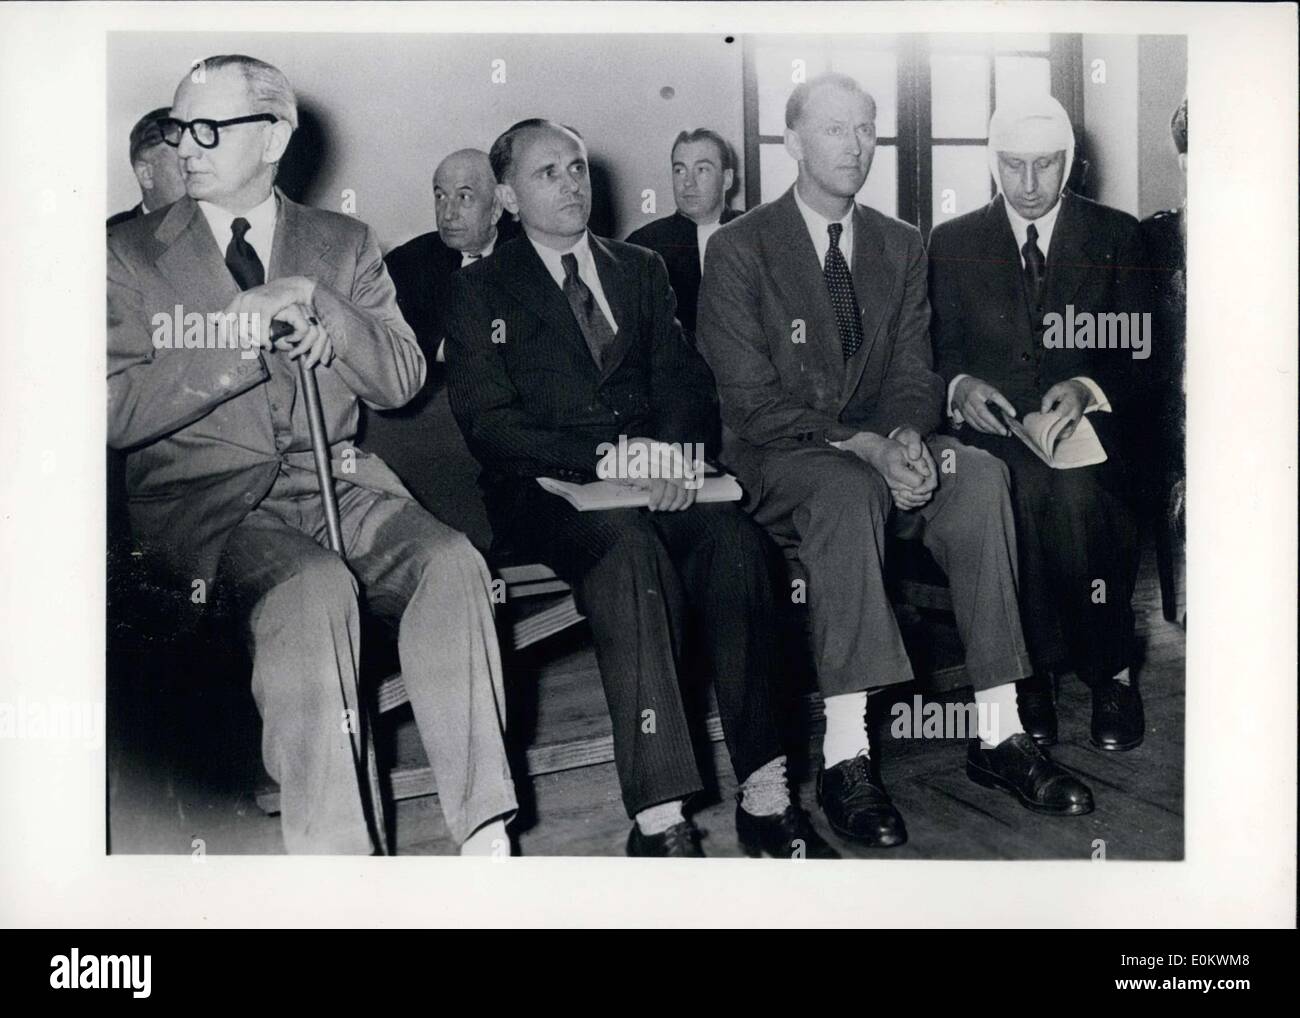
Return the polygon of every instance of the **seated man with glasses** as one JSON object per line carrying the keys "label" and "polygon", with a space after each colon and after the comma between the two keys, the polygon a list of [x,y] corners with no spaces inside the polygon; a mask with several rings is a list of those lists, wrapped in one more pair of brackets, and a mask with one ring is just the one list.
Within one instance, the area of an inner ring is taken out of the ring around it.
{"label": "seated man with glasses", "polygon": [[[162,135],[180,157],[187,195],[168,208],[121,225],[108,238],[109,443],[126,451],[131,522],[147,556],[170,580],[235,608],[247,627],[253,659],[252,689],[264,722],[263,761],[282,789],[282,829],[289,852],[369,853],[373,846],[362,794],[358,714],[359,597],[397,628],[402,671],[450,832],[464,853],[501,853],[516,802],[502,740],[504,703],[487,568],[464,536],[423,511],[382,461],[353,446],[360,400],[377,409],[401,406],[420,389],[427,365],[399,310],[378,244],[368,228],[350,217],[299,206],[272,185],[298,119],[294,93],[280,70],[247,56],[218,56],[202,62],[180,83]],[[325,546],[326,523],[314,469],[304,394],[298,386],[298,359],[316,373],[333,464],[347,564]],[[249,316],[237,343],[185,333],[185,343],[159,343],[160,322],[194,312],[211,322],[221,315]],[[271,319],[293,326],[286,338],[270,339]]]}

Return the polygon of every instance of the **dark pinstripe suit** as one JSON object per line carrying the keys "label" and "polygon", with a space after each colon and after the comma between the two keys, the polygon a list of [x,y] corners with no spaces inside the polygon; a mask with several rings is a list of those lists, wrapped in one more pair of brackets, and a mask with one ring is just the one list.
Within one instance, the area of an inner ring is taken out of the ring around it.
{"label": "dark pinstripe suit", "polygon": [[686,721],[679,675],[689,665],[690,627],[698,624],[705,660],[716,680],[718,701],[733,764],[740,780],[781,752],[770,700],[774,677],[773,614],[764,538],[735,504],[698,506],[676,513],[633,510],[580,513],[534,483],[539,475],[584,482],[596,479],[597,445],[626,436],[712,444],[717,425],[715,392],[709,369],[683,338],[663,261],[657,254],[630,244],[589,238],[601,285],[619,329],[598,369],[562,291],[526,237],[504,244],[490,258],[453,276],[447,327],[449,400],[469,446],[484,468],[481,479],[497,539],[530,559],[545,562],[574,587],[576,601],[590,621],[613,726],[616,760],[628,815],[657,803],[682,798],[701,788]]}

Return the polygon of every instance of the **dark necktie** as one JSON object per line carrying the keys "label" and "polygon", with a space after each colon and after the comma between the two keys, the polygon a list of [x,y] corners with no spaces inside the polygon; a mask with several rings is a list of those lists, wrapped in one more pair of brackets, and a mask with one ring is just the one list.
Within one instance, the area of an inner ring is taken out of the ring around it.
{"label": "dark necktie", "polygon": [[561,256],[565,275],[563,290],[597,367],[602,366],[604,352],[614,340],[613,330],[595,300],[593,292],[580,278],[575,254],[568,253]]}
{"label": "dark necktie", "polygon": [[244,238],[250,227],[249,221],[241,217],[232,221],[232,238],[226,250],[225,263],[242,291],[261,285],[265,282],[265,271],[255,249]]}
{"label": "dark necktie", "polygon": [[1036,226],[1032,223],[1028,225],[1026,242],[1021,250],[1024,260],[1024,278],[1032,307],[1037,308],[1041,302],[1041,288],[1045,273],[1045,257],[1037,245],[1038,233]]}
{"label": "dark necktie", "polygon": [[844,226],[839,223],[830,223],[828,229],[830,242],[824,265],[824,275],[834,311],[844,358],[846,362],[860,348],[863,342],[861,315],[848,265],[838,245]]}

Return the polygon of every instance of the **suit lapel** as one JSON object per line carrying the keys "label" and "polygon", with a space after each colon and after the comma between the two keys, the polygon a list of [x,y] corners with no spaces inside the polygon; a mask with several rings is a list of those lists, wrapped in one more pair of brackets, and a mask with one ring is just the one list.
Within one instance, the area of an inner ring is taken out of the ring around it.
{"label": "suit lapel", "polygon": [[[331,242],[302,213],[302,207],[289,199],[277,188],[277,223],[270,260],[266,275],[268,281],[288,276],[299,275],[334,279],[336,267],[331,257]],[[329,269],[323,272],[320,267],[323,262]]]}
{"label": "suit lapel", "polygon": [[627,260],[619,259],[603,241],[590,234],[588,239],[602,289],[618,327],[613,343],[603,358],[601,376],[602,382],[613,374],[636,341],[640,326],[637,301],[639,286],[634,264]]}
{"label": "suit lapel", "polygon": [[213,236],[206,220],[194,199],[186,197],[173,204],[153,235],[164,247],[154,264],[193,307],[185,309],[207,313],[223,310],[240,292],[225,263],[224,255]]}
{"label": "suit lapel", "polygon": [[545,322],[552,332],[576,347],[595,371],[595,364],[566,298],[526,236],[520,236],[517,240],[494,252],[491,260],[496,263],[498,277],[512,290],[520,305],[529,313]]}
{"label": "suit lapel", "polygon": [[1044,308],[1062,309],[1070,303],[1094,268],[1105,261],[1105,254],[1096,252],[1092,249],[1090,237],[1079,215],[1080,206],[1067,191],[1062,198],[1062,205],[1054,231],[1048,256],[1044,301]]}
{"label": "suit lapel", "polygon": [[987,268],[986,276],[990,287],[989,307],[1006,307],[1015,309],[1021,327],[1032,328],[1028,298],[1026,294],[1021,256],[1004,203],[1006,198],[999,194],[985,209]]}
{"label": "suit lapel", "polygon": [[854,209],[854,229],[852,279],[860,310],[863,339],[862,345],[849,360],[845,367],[844,382],[841,398],[841,409],[849,401],[857,387],[880,331],[886,319],[894,284],[893,275],[883,270],[883,237],[855,202]]}
{"label": "suit lapel", "polygon": [[815,353],[826,377],[839,380],[844,376],[844,365],[837,324],[822,268],[805,221],[795,201],[792,187],[774,204],[779,216],[778,228],[759,239],[766,249],[764,261],[769,265],[783,304],[795,318],[804,320],[808,342]]}

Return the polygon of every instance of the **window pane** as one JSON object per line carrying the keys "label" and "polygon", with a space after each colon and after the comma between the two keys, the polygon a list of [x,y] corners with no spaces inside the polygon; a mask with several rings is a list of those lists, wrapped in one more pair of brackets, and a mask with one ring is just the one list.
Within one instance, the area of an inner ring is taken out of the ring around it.
{"label": "window pane", "polygon": [[765,203],[780,197],[797,178],[797,164],[786,152],[783,145],[770,143],[760,145],[760,166],[761,200]]}
{"label": "window pane", "polygon": [[988,168],[986,147],[980,146],[949,146],[937,145],[932,147],[932,223],[936,224],[981,207],[991,199],[992,184]]}
{"label": "window pane", "polygon": [[989,117],[989,59],[981,55],[936,54],[931,57],[931,98],[932,138],[986,138]]}
{"label": "window pane", "polygon": [[1050,50],[1050,33],[1008,33],[994,36],[997,51],[1035,51],[1046,52]]}
{"label": "window pane", "polygon": [[897,162],[897,150],[894,145],[877,146],[868,179],[856,197],[859,202],[892,217],[896,217],[898,205]]}
{"label": "window pane", "polygon": [[1050,61],[1046,58],[1013,57],[999,56],[996,60],[996,95],[1000,98],[1004,97],[1040,93],[1050,94]]}
{"label": "window pane", "polygon": [[755,71],[758,97],[759,133],[766,135],[781,135],[784,131],[784,116],[785,104],[796,83],[794,77],[796,60],[803,61],[804,77],[810,78],[826,70],[824,43],[821,37],[809,36],[804,44],[786,43],[780,47],[759,45],[755,49]]}
{"label": "window pane", "polygon": [[992,48],[993,36],[986,34],[964,33],[931,34],[928,39],[929,48],[931,52],[987,52]]}
{"label": "window pane", "polygon": [[873,51],[836,48],[832,53],[832,69],[851,76],[871,94],[876,103],[876,131],[878,137],[895,137],[898,131],[897,110],[897,55],[892,52]]}

